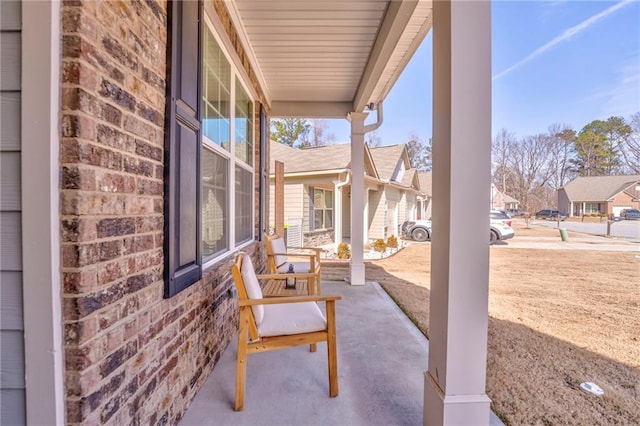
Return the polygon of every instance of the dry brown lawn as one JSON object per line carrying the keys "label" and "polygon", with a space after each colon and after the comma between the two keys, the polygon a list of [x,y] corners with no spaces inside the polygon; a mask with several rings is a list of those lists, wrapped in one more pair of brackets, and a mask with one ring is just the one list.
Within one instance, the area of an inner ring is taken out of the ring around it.
{"label": "dry brown lawn", "polygon": [[[559,424],[594,425],[640,425],[640,260],[635,252],[501,248],[491,247],[487,390],[494,410],[507,425],[554,425]],[[366,279],[378,282],[427,336],[429,327],[430,243],[415,243],[388,258],[366,263]],[[348,274],[348,265],[333,263],[323,267],[323,280],[341,279]],[[527,229],[515,222],[516,236],[558,236],[557,230],[534,227]],[[596,382],[606,393],[599,398],[581,390],[579,384],[586,381]]]}

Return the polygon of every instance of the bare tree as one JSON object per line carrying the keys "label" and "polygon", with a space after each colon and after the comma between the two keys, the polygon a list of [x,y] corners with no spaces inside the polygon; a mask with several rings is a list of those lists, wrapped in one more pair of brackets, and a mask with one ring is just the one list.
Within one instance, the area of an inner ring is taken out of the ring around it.
{"label": "bare tree", "polygon": [[409,136],[409,140],[406,144],[407,149],[411,165],[421,171],[431,171],[431,139],[429,140],[429,144],[425,145],[417,134],[411,133]]}
{"label": "bare tree", "polygon": [[530,210],[535,204],[536,198],[540,198],[546,192],[546,188],[549,178],[548,169],[547,165],[549,156],[548,145],[548,136],[543,134],[527,137],[521,140],[515,145],[510,162],[511,168],[514,175],[514,196],[518,199],[525,210]]}
{"label": "bare tree", "polygon": [[508,192],[507,182],[512,180],[510,164],[510,160],[517,141],[514,134],[502,127],[492,144],[493,181],[496,186],[500,188],[501,192],[507,194]]}
{"label": "bare tree", "polygon": [[631,130],[630,134],[619,142],[619,148],[623,163],[624,163],[625,172],[632,174],[640,174],[640,112],[637,112],[631,116],[629,125]]}
{"label": "bare tree", "polygon": [[549,155],[548,169],[549,181],[549,185],[552,189],[556,190],[574,179],[576,175],[572,168],[573,151],[572,146],[575,139],[575,131],[566,125],[556,123],[549,127],[548,147]]}
{"label": "bare tree", "polygon": [[380,147],[382,144],[382,140],[380,136],[379,135],[377,130],[375,130],[365,134],[365,143],[369,148],[373,148]]}
{"label": "bare tree", "polygon": [[336,137],[333,133],[325,134],[329,126],[327,120],[321,119],[311,119],[310,121],[309,131],[303,136],[303,140],[300,146],[302,148],[317,147],[329,145],[335,142]]}

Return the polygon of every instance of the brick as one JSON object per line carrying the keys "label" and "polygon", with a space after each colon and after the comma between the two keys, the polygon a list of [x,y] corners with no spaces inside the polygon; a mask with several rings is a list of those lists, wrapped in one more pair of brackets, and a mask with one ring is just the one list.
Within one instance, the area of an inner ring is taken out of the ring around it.
{"label": "brick", "polygon": [[135,153],[140,156],[143,157],[160,162],[163,160],[163,149],[148,143],[146,141],[139,139],[135,139]]}
{"label": "brick", "polygon": [[163,195],[163,184],[161,181],[145,179],[138,179],[136,187],[137,187],[137,192],[141,195],[157,196],[160,197]]}
{"label": "brick", "polygon": [[129,132],[143,139],[153,141],[157,136],[155,131],[152,126],[137,118],[131,115],[126,115],[124,119],[122,124],[124,129]]}
{"label": "brick", "polygon": [[136,107],[136,100],[134,96],[113,83],[103,78],[100,84],[100,89],[98,92],[102,97],[110,100],[114,102],[118,105],[130,111],[134,111]]}
{"label": "brick", "polygon": [[131,341],[109,355],[105,359],[100,366],[100,373],[103,378],[108,376],[117,369],[121,366],[128,360],[134,356],[137,351],[137,341]]}
{"label": "brick", "polygon": [[125,239],[124,244],[124,253],[131,254],[139,252],[153,249],[155,245],[154,242],[154,235],[144,235],[142,236],[136,236]]}
{"label": "brick", "polygon": [[118,218],[109,218],[100,220],[97,225],[97,233],[99,238],[127,235],[135,233],[135,219],[124,217]]}
{"label": "brick", "polygon": [[89,193],[73,191],[61,191],[61,214],[66,215],[123,215],[125,212],[125,198],[118,194],[106,193]]}
{"label": "brick", "polygon": [[141,102],[140,101],[137,105],[138,116],[160,127],[164,126],[164,114],[156,110]]}
{"label": "brick", "polygon": [[96,287],[98,282],[96,278],[96,270],[85,268],[80,271],[68,271],[63,273],[63,284],[65,293],[76,294],[83,293],[94,290]]}
{"label": "brick", "polygon": [[69,138],[79,138],[91,141],[95,140],[96,136],[94,122],[88,118],[75,115],[66,114],[62,116],[61,123],[61,129],[62,137]]}
{"label": "brick", "polygon": [[61,189],[80,189],[90,191],[95,190],[95,170],[86,169],[75,166],[67,166],[61,168]]}
{"label": "brick", "polygon": [[68,297],[64,297],[65,307],[65,319],[76,319],[87,316],[94,312],[107,306],[122,298],[124,292],[123,287],[124,287],[123,283],[119,282],[99,291],[87,295]]}
{"label": "brick", "polygon": [[126,156],[123,159],[123,167],[124,171],[135,174],[149,177],[153,176],[154,171],[154,167],[153,163],[144,160],[136,157]]}
{"label": "brick", "polygon": [[165,79],[154,72],[148,68],[143,66],[142,68],[141,75],[142,79],[148,84],[162,92],[166,91],[165,90]]}
{"label": "brick", "polygon": [[152,214],[155,212],[154,205],[154,200],[150,198],[140,197],[133,197],[127,199],[125,203],[125,214],[134,216],[135,215],[143,215]]}
{"label": "brick", "polygon": [[128,274],[128,261],[121,259],[116,259],[115,261],[100,265],[97,269],[97,284],[102,285],[107,284],[119,280],[124,277]]}
{"label": "brick", "polygon": [[102,46],[109,55],[115,59],[121,64],[130,69],[134,71],[138,71],[138,62],[137,58],[126,49],[120,42],[108,35],[106,35],[102,40]]}
{"label": "brick", "polygon": [[160,216],[148,216],[144,217],[140,217],[136,218],[136,233],[146,233],[156,231],[162,231],[163,227],[164,219]]}
{"label": "brick", "polygon": [[137,143],[133,137],[122,132],[110,126],[102,124],[98,124],[96,127],[96,133],[97,141],[102,144],[111,147],[124,151],[131,152],[137,151]]}
{"label": "brick", "polygon": [[68,345],[84,343],[94,337],[98,330],[98,322],[95,318],[86,318],[77,321],[65,323],[64,328],[65,344]]}

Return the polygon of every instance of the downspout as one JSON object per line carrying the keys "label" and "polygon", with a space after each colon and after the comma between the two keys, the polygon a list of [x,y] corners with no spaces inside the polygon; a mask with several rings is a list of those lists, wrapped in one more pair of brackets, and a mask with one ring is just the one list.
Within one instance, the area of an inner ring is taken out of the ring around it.
{"label": "downspout", "polygon": [[364,126],[364,130],[365,134],[369,132],[377,130],[382,124],[383,122],[383,105],[381,101],[380,103],[376,105],[377,116],[377,120],[376,123],[369,124]]}

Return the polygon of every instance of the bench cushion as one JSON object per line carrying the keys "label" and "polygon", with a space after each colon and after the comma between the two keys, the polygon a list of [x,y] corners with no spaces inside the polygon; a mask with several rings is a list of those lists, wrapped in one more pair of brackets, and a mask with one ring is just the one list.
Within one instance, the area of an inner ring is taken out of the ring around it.
{"label": "bench cushion", "polygon": [[264,320],[258,327],[258,332],[261,337],[284,335],[292,335],[309,332],[326,330],[326,320],[324,316],[316,303],[312,302],[304,302],[302,303],[276,304],[264,306]]}

